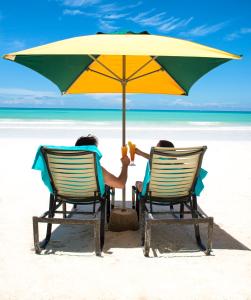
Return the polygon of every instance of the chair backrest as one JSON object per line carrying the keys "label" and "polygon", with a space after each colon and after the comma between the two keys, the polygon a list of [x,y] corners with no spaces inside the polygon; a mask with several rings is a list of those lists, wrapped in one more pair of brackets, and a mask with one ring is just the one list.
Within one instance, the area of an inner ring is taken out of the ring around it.
{"label": "chair backrest", "polygon": [[52,187],[56,195],[68,199],[80,199],[97,198],[100,191],[97,175],[96,153],[88,151],[80,150],[71,150],[53,149],[42,147],[42,152],[46,163],[50,178]]}
{"label": "chair backrest", "polygon": [[169,199],[172,198],[176,198],[185,197],[191,195],[195,187],[196,181],[201,165],[203,156],[207,148],[205,145],[201,147],[183,148],[174,148],[152,147],[151,151],[150,160],[151,178],[148,187],[148,193],[152,197]]}

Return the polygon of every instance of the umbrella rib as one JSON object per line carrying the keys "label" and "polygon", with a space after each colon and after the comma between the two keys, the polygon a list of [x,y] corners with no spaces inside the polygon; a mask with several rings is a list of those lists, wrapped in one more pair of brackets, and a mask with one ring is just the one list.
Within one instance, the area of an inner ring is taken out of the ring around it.
{"label": "umbrella rib", "polygon": [[134,72],[127,78],[127,81],[130,81],[132,77],[145,67],[159,56],[155,56],[153,57],[139,68]]}
{"label": "umbrella rib", "polygon": [[144,74],[140,75],[136,77],[134,77],[129,80],[128,81],[128,82],[134,80],[135,80],[142,77],[155,73],[160,71],[164,71],[164,70],[162,67],[158,69]]}
{"label": "umbrella rib", "polygon": [[97,62],[99,64],[103,67],[113,75],[121,82],[122,80],[122,78],[121,78],[114,72],[104,64],[101,62],[96,58],[92,55],[90,54],[91,55],[87,55],[94,60],[93,61]]}
{"label": "umbrella rib", "polygon": [[90,68],[87,68],[87,70],[91,71],[98,74],[102,75],[111,79],[121,82],[122,81],[118,79],[109,75],[103,73]]}

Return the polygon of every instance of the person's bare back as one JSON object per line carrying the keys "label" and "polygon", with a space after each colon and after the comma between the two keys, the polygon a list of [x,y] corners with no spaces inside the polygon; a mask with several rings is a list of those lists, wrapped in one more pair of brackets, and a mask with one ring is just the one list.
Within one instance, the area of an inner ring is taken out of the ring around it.
{"label": "person's bare back", "polygon": [[[126,156],[122,158],[121,157],[122,168],[119,176],[116,177],[116,176],[112,174],[104,168],[102,166],[104,180],[105,184],[111,187],[123,189],[127,180],[128,166],[130,163],[130,159]],[[75,146],[87,146],[89,145],[96,146],[98,145],[98,141],[96,137],[92,135],[87,135],[89,136],[83,136],[78,139],[75,144]]]}

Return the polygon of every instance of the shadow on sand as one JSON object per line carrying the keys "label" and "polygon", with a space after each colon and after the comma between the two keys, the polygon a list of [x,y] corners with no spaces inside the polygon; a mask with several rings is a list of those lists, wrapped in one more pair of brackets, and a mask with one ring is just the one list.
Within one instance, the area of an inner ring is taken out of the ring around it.
{"label": "shadow on sand", "polygon": [[[152,226],[152,232],[151,249],[155,257],[165,253],[187,253],[198,252],[200,251],[196,243],[193,226],[191,225],[181,225],[183,226],[159,224]],[[94,249],[94,231],[92,225],[86,225],[82,226],[78,225],[60,225],[53,230],[51,239],[44,252],[44,254],[62,253],[83,254],[88,253],[93,255]],[[104,254],[112,254],[115,248],[141,248],[139,231],[112,232],[107,230],[105,232],[105,242],[103,250]],[[224,230],[218,225],[214,223],[213,240],[213,249],[245,250],[250,251],[250,249]],[[205,224],[201,224],[200,228],[202,240],[206,242],[207,236],[207,228]],[[42,231],[40,239],[43,239]],[[81,210],[80,205],[77,209]],[[45,225],[40,224],[41,227]],[[128,202],[128,208],[130,205]]]}

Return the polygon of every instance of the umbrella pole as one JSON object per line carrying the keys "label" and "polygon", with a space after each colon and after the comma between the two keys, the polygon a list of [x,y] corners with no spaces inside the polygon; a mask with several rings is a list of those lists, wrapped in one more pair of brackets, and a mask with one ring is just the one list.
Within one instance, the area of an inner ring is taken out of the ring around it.
{"label": "umbrella pole", "polygon": [[[126,82],[126,57],[124,54],[122,57],[122,74],[123,76],[121,84],[122,82],[122,146],[125,146],[126,142]],[[126,185],[122,191],[122,210],[125,211],[126,209]]]}
{"label": "umbrella pole", "polygon": [[[110,220],[108,228],[112,231],[138,230],[139,226],[138,221],[136,210],[132,209],[126,208],[126,185],[122,191],[122,209],[113,209],[110,216]],[[126,87],[127,83],[126,76],[126,57],[124,54],[122,57],[122,73],[123,77],[121,81],[122,89],[122,146],[125,146],[126,142]]]}

